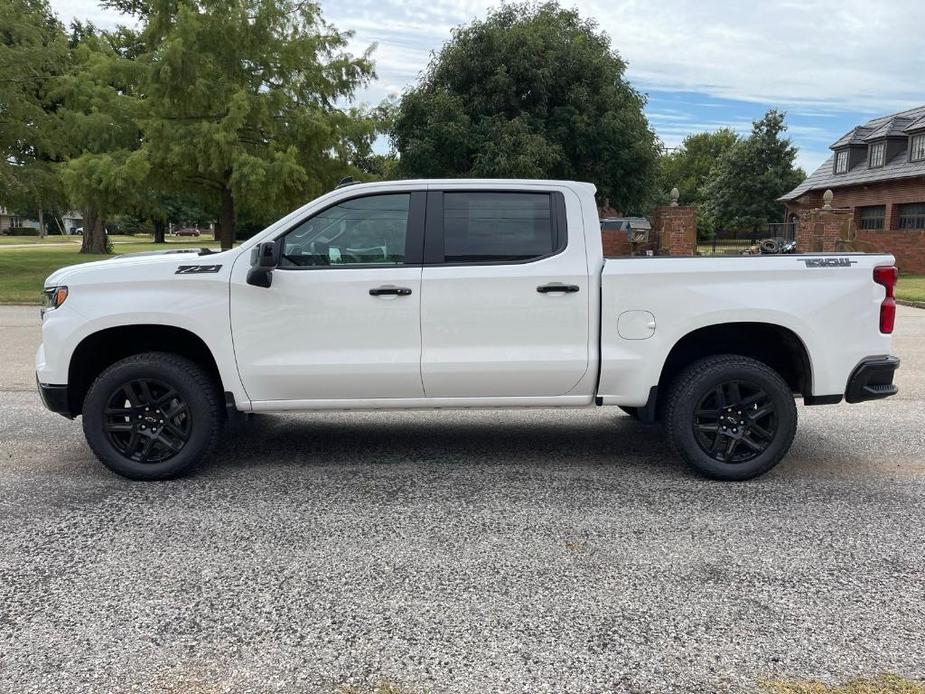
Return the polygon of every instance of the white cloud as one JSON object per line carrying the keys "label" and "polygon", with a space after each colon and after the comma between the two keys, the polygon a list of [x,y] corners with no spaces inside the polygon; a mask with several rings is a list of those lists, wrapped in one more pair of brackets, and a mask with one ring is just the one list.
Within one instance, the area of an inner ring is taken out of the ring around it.
{"label": "white cloud", "polygon": [[[763,0],[562,0],[563,6],[575,5],[585,17],[594,17],[629,65],[628,77],[640,90],[681,91],[789,109],[792,115],[821,120],[842,112],[882,114],[925,103],[925,39],[920,32],[925,24],[925,0]],[[375,42],[378,80],[358,96],[362,102],[375,103],[402,90],[413,81],[456,26],[480,16],[499,3],[492,0],[353,0],[349,2],[321,1],[325,17],[339,28],[355,32],[350,48],[357,54]],[[717,109],[717,119],[699,123],[697,114],[687,119],[663,109],[649,115],[660,136],[669,144],[700,126],[750,128],[750,122],[725,123],[720,115],[721,103],[690,104],[698,114],[704,108]],[[828,155],[825,146],[845,129],[836,124],[833,131],[800,132],[794,125],[790,132],[801,146],[801,164],[812,167]],[[110,27],[119,19],[115,13],[82,0],[52,0],[52,6],[66,21],[75,15]]]}
{"label": "white cloud", "polygon": [[[920,0],[784,0],[757,2],[734,0],[578,0],[574,3],[585,17],[594,17],[629,63],[629,77],[641,88],[694,91],[717,97],[811,108],[805,110],[867,110],[878,113],[906,107],[925,98],[925,39],[920,31],[925,24],[925,3]],[[385,83],[408,84],[426,64],[430,54],[448,38],[452,27],[482,15],[495,3],[487,0],[355,0],[351,2],[321,2],[325,16],[340,28],[355,31],[354,45],[358,50],[375,42],[380,79]],[[52,6],[66,20],[76,15],[111,27],[119,15],[85,0],[52,0]]]}

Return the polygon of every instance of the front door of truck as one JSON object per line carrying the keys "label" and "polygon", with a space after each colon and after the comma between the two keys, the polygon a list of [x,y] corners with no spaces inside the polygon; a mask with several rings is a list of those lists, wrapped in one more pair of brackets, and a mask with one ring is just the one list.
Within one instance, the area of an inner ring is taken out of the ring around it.
{"label": "front door of truck", "polygon": [[589,279],[581,217],[575,204],[567,211],[565,193],[540,189],[466,190],[463,183],[429,192],[422,290],[422,377],[428,398],[478,398],[555,397],[570,393],[582,379],[589,367]]}
{"label": "front door of truck", "polygon": [[247,285],[248,258],[242,256],[234,266],[231,290],[231,317],[234,348],[240,376],[249,397],[254,401],[294,401],[423,397],[420,369],[421,340],[420,335],[421,263],[425,201],[425,192],[404,192],[361,196],[339,202],[301,222],[280,237],[282,256],[269,288]]}

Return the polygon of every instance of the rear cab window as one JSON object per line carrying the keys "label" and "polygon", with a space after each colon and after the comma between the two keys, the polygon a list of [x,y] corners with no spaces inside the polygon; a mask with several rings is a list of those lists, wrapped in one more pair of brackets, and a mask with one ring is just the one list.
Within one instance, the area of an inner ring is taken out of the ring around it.
{"label": "rear cab window", "polygon": [[454,265],[467,264],[497,264],[529,262],[554,255],[564,248],[566,240],[564,200],[559,192],[485,191],[439,191],[428,194],[428,237],[425,243],[425,257],[429,263]]}

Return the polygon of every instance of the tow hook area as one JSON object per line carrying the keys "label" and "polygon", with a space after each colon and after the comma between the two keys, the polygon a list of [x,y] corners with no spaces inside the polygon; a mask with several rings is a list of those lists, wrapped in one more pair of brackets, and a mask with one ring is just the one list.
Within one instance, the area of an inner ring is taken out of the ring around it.
{"label": "tow hook area", "polygon": [[885,398],[894,395],[898,392],[898,388],[893,382],[894,372],[899,368],[900,360],[893,356],[866,359],[859,364],[848,381],[845,398],[848,403],[857,403],[865,401]]}

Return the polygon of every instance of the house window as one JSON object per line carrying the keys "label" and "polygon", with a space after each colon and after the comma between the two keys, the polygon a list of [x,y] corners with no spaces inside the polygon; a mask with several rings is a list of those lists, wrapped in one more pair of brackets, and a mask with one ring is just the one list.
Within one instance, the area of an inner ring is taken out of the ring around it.
{"label": "house window", "polygon": [[860,208],[859,221],[859,227],[863,230],[881,230],[884,228],[885,212],[885,206],[882,205],[878,206],[870,206]]}
{"label": "house window", "polygon": [[848,162],[849,154],[847,150],[843,150],[836,153],[835,168],[835,174],[842,174],[847,172],[848,168]]}
{"label": "house window", "polygon": [[901,229],[912,229],[916,230],[925,229],[925,203],[912,203],[910,204],[903,204],[898,206],[898,227]]}
{"label": "house window", "polygon": [[14,228],[17,229],[22,228],[23,224],[21,217],[12,216],[10,220],[10,228]]}
{"label": "house window", "polygon": [[916,135],[911,138],[910,155],[910,161],[916,161],[925,160],[925,134]]}
{"label": "house window", "polygon": [[869,167],[872,168],[882,167],[884,164],[886,144],[885,142],[880,142],[870,146],[869,163]]}

